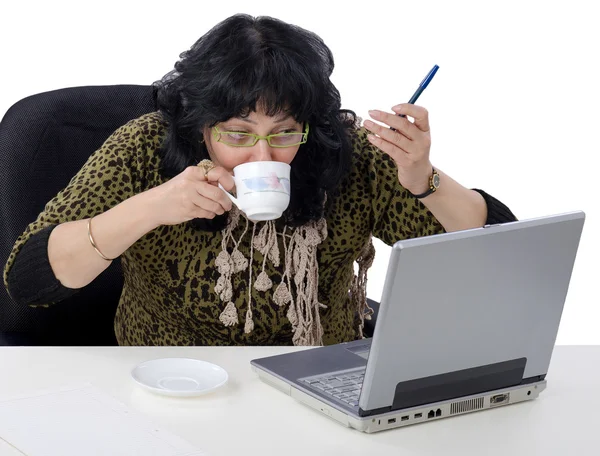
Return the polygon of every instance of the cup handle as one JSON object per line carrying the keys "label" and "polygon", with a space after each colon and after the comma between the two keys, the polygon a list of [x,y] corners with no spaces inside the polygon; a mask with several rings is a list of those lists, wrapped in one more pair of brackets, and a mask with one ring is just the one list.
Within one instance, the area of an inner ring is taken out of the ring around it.
{"label": "cup handle", "polygon": [[223,187],[220,183],[218,183],[218,187],[225,192],[226,196],[241,210],[240,204],[239,203],[237,199],[233,196],[226,190]]}

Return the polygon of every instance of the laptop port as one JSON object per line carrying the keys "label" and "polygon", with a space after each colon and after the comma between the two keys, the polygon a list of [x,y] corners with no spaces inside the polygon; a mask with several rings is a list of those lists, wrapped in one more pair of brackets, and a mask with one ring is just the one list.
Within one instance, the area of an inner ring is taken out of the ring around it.
{"label": "laptop port", "polygon": [[493,406],[504,404],[508,402],[510,397],[509,393],[505,393],[503,394],[499,394],[495,395],[490,398],[490,405]]}
{"label": "laptop port", "polygon": [[435,416],[435,411],[431,410],[428,414],[428,419],[434,418]]}
{"label": "laptop port", "polygon": [[414,415],[414,418],[417,419],[422,418],[422,413],[418,413]]}
{"label": "laptop port", "polygon": [[435,415],[437,417],[438,417],[442,416],[442,412],[441,409],[437,409]]}
{"label": "laptop port", "polygon": [[388,419],[388,424],[392,424],[396,422],[396,418],[390,418],[392,419]]}
{"label": "laptop port", "polygon": [[401,421],[405,421],[409,420],[409,416],[407,415],[408,416],[403,416],[401,417]]}

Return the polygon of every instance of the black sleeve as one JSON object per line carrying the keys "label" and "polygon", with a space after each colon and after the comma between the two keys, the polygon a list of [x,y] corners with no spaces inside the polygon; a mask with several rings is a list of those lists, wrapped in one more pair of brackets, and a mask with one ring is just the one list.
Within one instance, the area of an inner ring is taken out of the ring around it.
{"label": "black sleeve", "polygon": [[517,221],[517,218],[507,206],[495,198],[484,191],[479,189],[472,189],[482,195],[487,205],[487,218],[485,223],[489,225]]}
{"label": "black sleeve", "polygon": [[7,280],[7,289],[12,299],[19,304],[30,305],[54,303],[65,299],[75,294],[78,290],[65,287],[58,281],[51,267],[48,256],[48,242],[50,234],[57,225],[51,225],[34,234],[24,245],[16,257],[12,268],[9,272]]}

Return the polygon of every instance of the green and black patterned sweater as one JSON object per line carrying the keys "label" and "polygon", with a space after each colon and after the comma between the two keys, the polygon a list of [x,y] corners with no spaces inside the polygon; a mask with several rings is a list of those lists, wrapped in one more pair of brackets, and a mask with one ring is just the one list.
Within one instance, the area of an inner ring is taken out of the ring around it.
{"label": "green and black patterned sweater", "polygon": [[[276,345],[311,343],[331,344],[360,338],[361,317],[364,313],[364,274],[373,253],[369,248],[372,235],[389,245],[401,239],[442,233],[444,229],[422,203],[409,195],[399,183],[395,163],[369,143],[364,127],[352,132],[353,166],[326,219],[305,229],[276,234],[266,222],[250,223],[238,213],[230,231],[203,232],[186,223],[174,226],[162,226],[144,235],[121,255],[124,285],[114,324],[119,345]],[[13,268],[28,241],[49,231],[58,224],[91,217],[108,210],[124,200],[166,182],[160,173],[159,150],[167,128],[158,111],[132,120],[115,131],[87,161],[66,187],[57,194],[17,240],[5,266],[4,281],[13,299],[26,305],[57,305],[37,289],[26,267]],[[514,220],[514,216],[503,203],[478,189],[488,204],[488,224]],[[362,258],[360,275],[355,275],[354,262]],[[65,288],[54,278],[55,288]],[[267,239],[277,240],[265,247]],[[231,248],[237,241],[237,254]]]}

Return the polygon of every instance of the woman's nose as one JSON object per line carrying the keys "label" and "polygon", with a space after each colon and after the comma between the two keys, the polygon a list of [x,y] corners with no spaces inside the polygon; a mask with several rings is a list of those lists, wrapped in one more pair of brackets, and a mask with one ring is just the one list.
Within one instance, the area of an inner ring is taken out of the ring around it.
{"label": "woman's nose", "polygon": [[266,139],[261,139],[251,148],[253,149],[251,159],[251,161],[272,161],[273,153],[273,149],[268,143]]}

